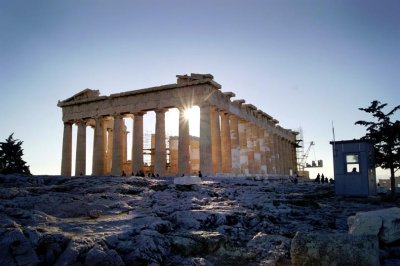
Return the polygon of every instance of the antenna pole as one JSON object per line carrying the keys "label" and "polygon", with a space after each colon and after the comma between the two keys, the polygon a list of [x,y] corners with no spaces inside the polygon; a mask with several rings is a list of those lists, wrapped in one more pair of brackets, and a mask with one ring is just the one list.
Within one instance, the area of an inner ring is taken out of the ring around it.
{"label": "antenna pole", "polygon": [[336,152],[335,141],[335,134],[333,120],[332,121],[332,126],[333,140],[333,152],[334,156],[336,156]]}

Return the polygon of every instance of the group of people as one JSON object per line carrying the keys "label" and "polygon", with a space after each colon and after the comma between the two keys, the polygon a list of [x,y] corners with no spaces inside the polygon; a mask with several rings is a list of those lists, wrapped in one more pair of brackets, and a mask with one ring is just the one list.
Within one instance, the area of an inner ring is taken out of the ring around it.
{"label": "group of people", "polygon": [[323,175],[325,174],[320,175],[320,173],[318,173],[316,178],[315,178],[314,182],[320,184],[327,183],[334,184],[334,181],[331,177],[328,181],[328,178]]}
{"label": "group of people", "polygon": [[[141,171],[136,172],[136,175],[133,171],[131,174],[131,176],[136,176],[145,177],[146,175],[143,171],[139,170]],[[147,173],[147,177],[153,177],[151,178],[159,177],[159,174],[156,174],[156,175],[153,173],[149,173],[151,172]],[[126,175],[125,171],[122,171],[121,176],[126,176]]]}

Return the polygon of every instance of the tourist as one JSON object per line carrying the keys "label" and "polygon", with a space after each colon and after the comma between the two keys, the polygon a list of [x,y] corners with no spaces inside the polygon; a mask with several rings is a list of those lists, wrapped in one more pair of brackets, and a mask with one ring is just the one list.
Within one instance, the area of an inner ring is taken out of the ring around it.
{"label": "tourist", "polygon": [[323,173],[321,176],[321,183],[323,184],[325,182],[325,178]]}
{"label": "tourist", "polygon": [[201,179],[202,175],[202,174],[200,170],[198,172],[198,177],[200,177]]}
{"label": "tourist", "polygon": [[318,172],[316,179],[315,177],[315,182],[319,184],[320,182],[320,175]]}
{"label": "tourist", "polygon": [[297,179],[298,175],[294,175],[296,176],[289,176],[290,181],[295,184],[299,183],[298,182],[298,177]]}

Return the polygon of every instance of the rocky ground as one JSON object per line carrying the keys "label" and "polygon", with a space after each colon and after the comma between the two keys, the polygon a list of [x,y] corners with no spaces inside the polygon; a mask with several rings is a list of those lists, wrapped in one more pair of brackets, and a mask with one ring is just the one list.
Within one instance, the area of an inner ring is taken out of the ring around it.
{"label": "rocky ground", "polygon": [[[270,180],[256,181],[249,178],[227,178],[203,179],[202,185],[174,185],[172,179],[154,179],[138,177],[71,177],[47,176],[0,176],[0,265],[290,265],[290,249],[291,241],[297,231],[306,232],[348,232],[347,218],[357,212],[400,206],[399,202],[386,201],[381,197],[367,198],[351,198],[335,197],[333,185],[308,182],[296,184],[283,180]],[[381,247],[381,263],[388,266],[392,262],[400,262],[400,252],[399,243],[389,247]]]}

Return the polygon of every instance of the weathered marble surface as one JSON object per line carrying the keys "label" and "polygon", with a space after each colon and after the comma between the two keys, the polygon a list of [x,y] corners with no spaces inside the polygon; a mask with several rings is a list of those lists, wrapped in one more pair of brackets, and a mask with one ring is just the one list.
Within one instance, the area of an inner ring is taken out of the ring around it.
{"label": "weathered marble surface", "polygon": [[388,244],[400,240],[400,208],[396,207],[385,209],[367,212],[360,212],[355,215],[348,218],[349,229],[349,233],[357,235],[373,235],[378,236],[381,242]]}
{"label": "weathered marble surface", "polygon": [[[291,242],[297,232],[348,233],[347,218],[359,212],[381,209],[400,205],[382,201],[378,198],[362,199],[334,197],[333,187],[328,184],[300,183],[296,185],[288,181],[273,178],[257,181],[241,178],[202,179],[202,183],[195,185],[173,185],[173,179],[150,179],[138,177],[64,177],[45,176],[24,177],[0,175],[0,265],[204,265],[291,265],[290,251]],[[380,260],[383,265],[400,262],[400,251],[399,242],[380,246]]]}

